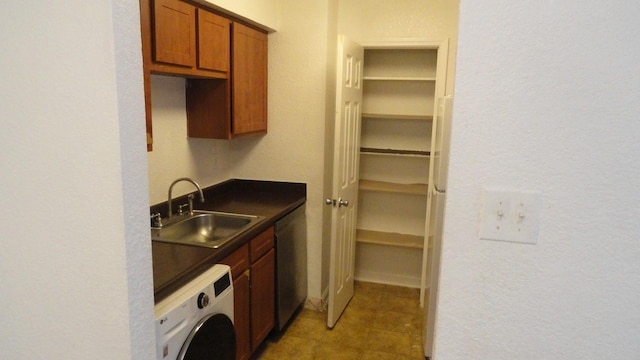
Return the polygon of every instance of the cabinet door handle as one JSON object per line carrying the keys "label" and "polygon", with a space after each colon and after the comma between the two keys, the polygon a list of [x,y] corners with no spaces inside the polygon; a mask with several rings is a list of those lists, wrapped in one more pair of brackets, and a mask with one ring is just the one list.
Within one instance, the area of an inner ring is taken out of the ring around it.
{"label": "cabinet door handle", "polygon": [[344,200],[340,198],[338,201],[338,206],[340,207],[345,206],[343,207],[347,207],[349,206],[349,202],[348,200]]}

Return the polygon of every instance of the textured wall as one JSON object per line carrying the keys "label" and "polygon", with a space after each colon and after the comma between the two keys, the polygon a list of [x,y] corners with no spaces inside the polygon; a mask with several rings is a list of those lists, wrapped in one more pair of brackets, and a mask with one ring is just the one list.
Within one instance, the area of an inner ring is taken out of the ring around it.
{"label": "textured wall", "polygon": [[232,173],[234,177],[302,182],[307,183],[307,200],[309,297],[321,298],[321,274],[322,240],[321,236],[324,164],[324,139],[327,33],[328,1],[300,0],[280,0],[279,31],[269,36],[269,134],[260,138],[235,140],[232,144],[233,162]]}
{"label": "textured wall", "polygon": [[[461,3],[453,131],[435,353],[437,359],[632,359],[640,352],[640,255],[638,243],[640,206],[639,176],[640,124],[637,119],[640,76],[638,45],[640,5],[632,2],[518,2],[491,0]],[[482,188],[542,192],[542,208],[537,246],[478,240]]]}
{"label": "textured wall", "polygon": [[[120,145],[120,183],[122,194],[126,265],[126,280],[128,308],[129,345],[131,349],[130,360],[147,360],[155,354],[155,345],[153,309],[153,288],[151,246],[149,239],[148,206],[149,201],[148,194],[146,144],[144,116],[144,91],[142,81],[142,63],[138,3],[125,0],[113,0],[112,5],[114,58],[116,69],[115,74]],[[113,196],[113,194],[102,194],[99,188],[95,190],[102,196]],[[89,202],[91,209],[95,207],[94,202]]]}
{"label": "textured wall", "polygon": [[0,115],[4,129],[0,136],[0,166],[2,170],[0,244],[0,315],[0,359],[151,359],[154,353],[152,284],[149,237],[142,211],[147,204],[145,181],[142,82],[138,8],[130,1],[109,1],[68,1],[35,6],[21,1],[4,1],[0,7],[2,81],[0,85]]}
{"label": "textured wall", "polygon": [[[167,194],[170,184],[176,179],[182,177],[191,177],[203,187],[211,185],[229,179],[231,175],[230,168],[232,160],[230,154],[230,141],[220,140],[187,138],[184,79],[176,77],[158,76],[153,75],[151,81],[154,147],[153,151],[148,153],[149,195],[151,204],[167,201]],[[182,181],[173,188],[173,196],[181,195],[195,191],[193,185]]]}
{"label": "textured wall", "polygon": [[196,0],[199,2],[216,7],[219,7],[235,14],[243,18],[254,22],[270,29],[278,30],[278,4],[279,0]]}

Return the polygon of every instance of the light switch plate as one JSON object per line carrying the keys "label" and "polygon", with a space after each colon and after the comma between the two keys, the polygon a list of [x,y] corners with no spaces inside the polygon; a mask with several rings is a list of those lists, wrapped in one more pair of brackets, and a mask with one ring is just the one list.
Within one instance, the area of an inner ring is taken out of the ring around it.
{"label": "light switch plate", "polygon": [[483,196],[483,203],[481,224],[480,231],[480,239],[532,244],[537,244],[538,228],[540,213],[541,194],[533,192],[518,192],[485,190]]}

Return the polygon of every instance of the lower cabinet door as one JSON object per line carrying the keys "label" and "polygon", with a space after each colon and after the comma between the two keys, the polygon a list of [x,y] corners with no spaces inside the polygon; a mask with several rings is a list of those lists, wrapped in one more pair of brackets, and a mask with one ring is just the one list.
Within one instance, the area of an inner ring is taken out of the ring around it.
{"label": "lower cabinet door", "polygon": [[250,281],[248,271],[245,271],[233,280],[234,292],[234,324],[236,335],[236,360],[247,360],[251,357],[250,328]]}
{"label": "lower cabinet door", "polygon": [[273,248],[251,265],[251,329],[251,346],[253,352],[267,336],[273,328],[275,323],[275,251]]}

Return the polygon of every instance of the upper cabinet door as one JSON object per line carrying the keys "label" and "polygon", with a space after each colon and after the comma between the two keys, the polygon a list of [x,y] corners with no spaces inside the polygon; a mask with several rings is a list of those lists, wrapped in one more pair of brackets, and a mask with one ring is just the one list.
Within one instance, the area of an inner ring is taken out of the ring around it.
{"label": "upper cabinet door", "polygon": [[198,56],[198,67],[201,69],[224,72],[229,72],[230,52],[230,44],[229,40],[230,32],[230,25],[231,21],[222,17],[198,8],[198,45],[199,49]]}
{"label": "upper cabinet door", "polygon": [[238,23],[233,23],[232,49],[233,53],[232,60],[233,64],[232,69],[232,131],[234,135],[241,135],[255,133],[266,133],[267,129],[267,34],[253,29]]}
{"label": "upper cabinet door", "polygon": [[154,0],[154,35],[153,37],[154,61],[159,62],[190,67],[196,66],[196,29],[195,22],[196,10],[194,6],[177,0]]}

